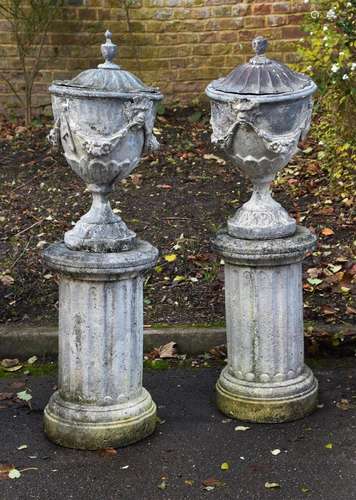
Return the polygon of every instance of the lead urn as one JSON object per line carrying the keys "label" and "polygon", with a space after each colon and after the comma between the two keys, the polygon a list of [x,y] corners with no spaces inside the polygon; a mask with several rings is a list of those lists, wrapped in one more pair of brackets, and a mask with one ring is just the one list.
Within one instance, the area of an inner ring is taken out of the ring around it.
{"label": "lead urn", "polygon": [[237,167],[253,182],[253,193],[251,199],[240,208],[228,222],[228,231],[230,235],[240,238],[251,239],[268,239],[289,236],[295,233],[296,223],[283,207],[270,196],[270,185],[278,171],[283,168],[297,151],[298,142],[306,137],[310,125],[312,108],[312,96],[316,89],[315,83],[307,76],[293,71],[286,66],[266,57],[267,41],[264,37],[257,37],[252,41],[256,54],[248,63],[236,67],[228,76],[211,82],[205,91],[211,101],[211,124],[213,129],[212,142],[225,151]]}
{"label": "lead urn", "polygon": [[157,104],[163,97],[157,88],[147,86],[134,75],[113,62],[118,47],[112,42],[112,33],[106,31],[106,43],[101,45],[101,51],[105,61],[96,68],[84,71],[69,81],[54,81],[50,88],[55,125],[50,134],[49,138],[53,145],[62,145],[67,162],[76,174],[84,180],[93,197],[91,208],[64,237],[65,245],[72,250],[86,250],[96,252],[113,252],[130,249],[135,246],[136,236],[117,215],[112,212],[108,198],[114,184],[128,176],[138,164],[143,153],[157,149],[158,143],[153,133],[153,129]]}
{"label": "lead urn", "polygon": [[159,251],[149,243],[138,238],[111,209],[108,196],[115,182],[125,178],[136,167],[143,153],[156,149],[158,144],[152,132],[157,104],[163,97],[157,89],[147,86],[136,77],[113,62],[117,49],[110,32],[105,32],[106,42],[100,47],[105,61],[96,68],[85,71],[70,81],[55,82],[50,86],[55,124],[49,138],[54,145],[62,145],[66,159],[70,166],[85,182],[93,197],[91,209],[64,235],[64,241],[50,245],[44,252],[44,260],[47,266],[59,274],[59,330],[58,389],[51,397],[44,411],[44,428],[49,439],[62,446],[83,449],[93,449],[124,446],[142,439],[151,434],[156,427],[156,406],[149,393],[142,385],[143,367],[143,295],[144,273],[155,265]]}
{"label": "lead urn", "polygon": [[315,236],[306,229],[298,225],[282,206],[273,199],[270,192],[270,185],[278,171],[285,166],[297,151],[298,142],[306,137],[311,121],[312,97],[317,87],[311,79],[266,56],[267,40],[260,36],[253,40],[254,57],[247,63],[237,67],[226,77],[211,82],[206,89],[211,105],[212,142],[222,148],[239,170],[253,182],[252,197],[227,221],[227,227],[220,230],[212,242],[214,250],[224,259],[226,321],[228,362],[217,381],[217,404],[220,410],[231,417],[254,422],[281,422],[300,418],[314,410],[317,404],[318,384],[311,370],[304,364],[303,326],[302,261],[315,245]]}

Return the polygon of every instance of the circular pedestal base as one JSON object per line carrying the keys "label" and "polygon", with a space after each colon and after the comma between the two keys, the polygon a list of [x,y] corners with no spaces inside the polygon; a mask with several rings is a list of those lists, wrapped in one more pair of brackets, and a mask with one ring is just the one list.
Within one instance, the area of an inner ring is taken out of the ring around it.
{"label": "circular pedestal base", "polygon": [[250,382],[234,378],[229,372],[227,366],[222,372],[216,386],[217,394],[217,405],[220,411],[226,415],[236,419],[259,423],[278,423],[296,420],[309,414],[315,410],[318,402],[318,383],[310,369],[305,366],[304,372],[298,377],[284,382],[267,384]]}
{"label": "circular pedestal base", "polygon": [[109,406],[101,406],[69,402],[62,399],[58,392],[54,393],[44,411],[44,430],[50,440],[61,446],[79,449],[93,450],[111,447],[122,447],[141,440],[154,432],[156,424],[156,406],[148,392],[144,388],[140,397],[126,403]]}

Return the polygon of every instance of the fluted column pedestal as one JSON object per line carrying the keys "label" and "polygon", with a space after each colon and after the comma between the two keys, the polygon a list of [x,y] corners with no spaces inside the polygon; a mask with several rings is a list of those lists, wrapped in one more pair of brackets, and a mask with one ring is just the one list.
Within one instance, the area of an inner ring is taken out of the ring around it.
{"label": "fluted column pedestal", "polygon": [[133,250],[117,253],[93,253],[69,250],[63,243],[51,245],[44,252],[45,264],[60,273],[59,298],[59,374],[58,389],[51,398],[44,411],[44,428],[49,439],[63,446],[82,449],[94,449],[124,446],[144,438],[154,431],[156,422],[156,407],[149,394],[142,386],[143,356],[143,272],[155,264],[158,254],[158,250],[148,243],[139,240]]}
{"label": "fluted column pedestal", "polygon": [[228,363],[222,372],[217,383],[217,403],[220,410],[227,415],[238,419],[256,422],[282,422],[300,418],[314,410],[317,403],[318,384],[311,371],[304,363],[303,318],[303,308],[301,263],[307,251],[315,246],[315,237],[306,229],[299,226],[295,234],[291,237],[268,240],[245,240],[232,237],[222,230],[213,241],[214,250],[225,260],[225,291]]}

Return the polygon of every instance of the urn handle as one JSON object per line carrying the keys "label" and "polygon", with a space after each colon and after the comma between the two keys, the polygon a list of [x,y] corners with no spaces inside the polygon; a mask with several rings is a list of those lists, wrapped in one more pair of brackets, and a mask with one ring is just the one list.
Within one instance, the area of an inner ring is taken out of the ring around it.
{"label": "urn handle", "polygon": [[60,141],[60,117],[58,117],[55,121],[54,125],[50,131],[47,136],[48,141],[54,148],[59,149]]}

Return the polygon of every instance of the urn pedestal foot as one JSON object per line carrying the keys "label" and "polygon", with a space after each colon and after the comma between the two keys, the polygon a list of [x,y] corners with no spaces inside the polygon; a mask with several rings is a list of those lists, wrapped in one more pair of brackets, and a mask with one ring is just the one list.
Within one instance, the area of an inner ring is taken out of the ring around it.
{"label": "urn pedestal foot", "polygon": [[62,446],[83,449],[95,449],[124,446],[144,438],[154,431],[156,422],[156,407],[149,394],[142,386],[143,358],[143,273],[156,263],[158,250],[148,243],[138,240],[135,249],[126,252],[100,254],[69,250],[63,243],[51,245],[44,251],[45,264],[60,273],[59,298],[59,369],[58,390],[51,398],[44,411],[44,428],[49,439]]}
{"label": "urn pedestal foot", "polygon": [[227,225],[228,232],[232,237],[252,240],[282,238],[294,235],[296,228],[296,222],[279,203],[272,198],[269,187],[269,183],[260,183],[254,182],[254,190],[250,200],[237,210],[237,212],[228,220]]}
{"label": "urn pedestal foot", "polygon": [[110,447],[122,447],[140,441],[154,432],[156,425],[156,406],[148,392],[143,388],[141,396],[126,403],[110,406],[85,405],[85,404],[69,402],[62,399],[59,392],[54,393],[44,411],[44,429],[49,439],[59,445],[70,448],[94,450]]}
{"label": "urn pedestal foot", "polygon": [[214,250],[225,259],[225,290],[228,364],[221,374],[217,384],[217,405],[222,412],[231,417],[254,422],[282,422],[298,419],[313,411],[317,404],[318,384],[311,371],[304,363],[304,350],[303,307],[301,263],[307,251],[311,250],[315,243],[315,237],[306,229],[298,226],[295,234],[287,238],[254,241],[233,238],[224,231],[220,232],[213,242]]}
{"label": "urn pedestal foot", "polygon": [[264,383],[260,384],[251,382],[244,383],[244,381],[237,379],[225,368],[221,374],[216,386],[217,396],[217,406],[222,413],[236,419],[259,423],[274,423],[292,421],[304,417],[316,409],[318,394],[318,384],[310,369],[305,365],[304,371],[300,376],[282,383]]}

